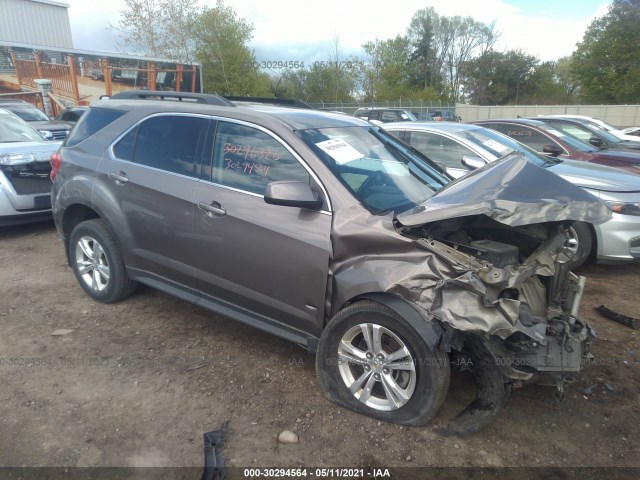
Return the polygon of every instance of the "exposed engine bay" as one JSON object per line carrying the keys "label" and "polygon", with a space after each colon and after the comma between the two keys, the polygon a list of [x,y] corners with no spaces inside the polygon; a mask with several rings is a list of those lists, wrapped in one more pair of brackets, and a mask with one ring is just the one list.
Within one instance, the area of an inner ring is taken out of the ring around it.
{"label": "exposed engine bay", "polygon": [[[556,396],[562,397],[564,382],[570,373],[579,371],[591,337],[595,335],[589,326],[577,317],[585,279],[569,271],[574,251],[569,248],[568,222],[553,222],[515,227],[505,225],[483,216],[453,219],[411,229],[402,229],[404,234],[412,236],[420,247],[431,252],[460,272],[460,276],[439,283],[430,313],[448,326],[444,347],[455,359],[454,364],[462,365],[473,373],[479,390],[475,401],[450,425],[444,429],[444,433],[466,434],[477,430],[491,419],[503,405],[511,387],[533,382],[556,386]],[[495,317],[492,322],[474,320],[486,316]],[[479,302],[486,308],[468,309]]]}

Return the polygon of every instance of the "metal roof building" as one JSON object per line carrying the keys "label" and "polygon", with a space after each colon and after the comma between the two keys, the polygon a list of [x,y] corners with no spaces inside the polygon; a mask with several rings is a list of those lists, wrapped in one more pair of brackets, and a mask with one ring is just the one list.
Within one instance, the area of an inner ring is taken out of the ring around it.
{"label": "metal roof building", "polygon": [[0,0],[0,41],[20,43],[62,48],[73,48],[72,36],[68,12],[69,5],[60,1],[48,0]]}

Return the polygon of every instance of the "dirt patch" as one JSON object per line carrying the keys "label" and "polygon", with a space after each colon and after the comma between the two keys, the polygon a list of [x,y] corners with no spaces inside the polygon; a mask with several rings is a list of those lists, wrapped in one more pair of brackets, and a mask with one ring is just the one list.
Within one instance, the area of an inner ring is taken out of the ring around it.
{"label": "dirt patch", "polygon": [[[51,223],[1,229],[0,233],[0,466],[203,466],[202,435],[230,419],[230,428],[222,452],[229,466],[264,466],[489,466],[640,466],[638,427],[640,423],[640,350],[638,332],[601,317],[593,308],[602,304],[628,316],[639,316],[640,265],[586,266],[581,271],[588,279],[580,315],[593,325],[599,336],[593,347],[594,357],[577,381],[566,387],[566,400],[557,402],[550,387],[529,386],[513,391],[505,409],[487,428],[467,439],[442,437],[435,431],[460,410],[468,397],[467,378],[455,376],[445,405],[433,424],[423,428],[409,428],[382,423],[340,408],[323,397],[315,378],[314,357],[299,347],[145,287],[124,302],[112,305],[97,304],[82,292],[66,262],[61,243]],[[292,445],[278,444],[277,437],[285,428],[298,434],[300,442]],[[67,335],[51,336],[57,329],[72,329]]]}

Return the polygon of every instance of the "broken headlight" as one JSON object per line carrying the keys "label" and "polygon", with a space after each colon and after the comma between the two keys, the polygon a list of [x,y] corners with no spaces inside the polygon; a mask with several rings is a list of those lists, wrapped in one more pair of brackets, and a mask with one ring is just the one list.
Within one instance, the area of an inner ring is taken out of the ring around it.
{"label": "broken headlight", "polygon": [[640,203],[627,203],[612,201],[606,202],[613,212],[618,214],[627,215],[640,216]]}

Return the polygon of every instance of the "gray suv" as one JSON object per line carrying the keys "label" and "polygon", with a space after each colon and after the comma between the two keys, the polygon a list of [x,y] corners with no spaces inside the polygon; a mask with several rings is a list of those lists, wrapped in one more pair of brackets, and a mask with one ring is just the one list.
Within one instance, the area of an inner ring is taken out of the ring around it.
{"label": "gray suv", "polygon": [[594,196],[518,156],[508,156],[454,182],[433,163],[379,127],[353,117],[312,110],[259,105],[238,107],[222,97],[136,90],[94,103],[79,121],[53,162],[53,216],[70,264],[82,289],[98,302],[114,302],[128,297],[140,282],[298,344],[315,353],[318,382],[332,400],[345,407],[384,421],[420,426],[434,417],[447,394],[451,369],[463,364],[477,379],[476,399],[442,431],[462,435],[480,429],[502,408],[512,386],[532,382],[555,385],[561,393],[564,379],[579,371],[593,332],[577,315],[584,280],[568,270],[572,255],[568,232],[572,221],[604,222],[611,214]]}

